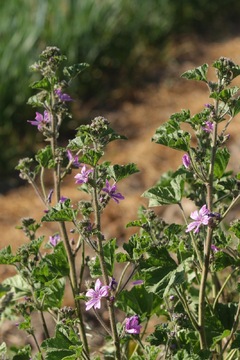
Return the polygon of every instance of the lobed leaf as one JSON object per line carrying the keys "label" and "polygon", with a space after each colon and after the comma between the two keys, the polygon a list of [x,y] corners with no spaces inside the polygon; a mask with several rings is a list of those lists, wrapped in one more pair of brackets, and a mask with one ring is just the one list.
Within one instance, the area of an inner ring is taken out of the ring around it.
{"label": "lobed leaf", "polygon": [[126,165],[117,165],[119,164],[113,165],[108,167],[108,172],[111,177],[117,182],[135,173],[139,172],[136,165],[134,163],[130,163]]}
{"label": "lobed leaf", "polygon": [[63,72],[64,75],[70,80],[74,78],[80,74],[82,72],[87,69],[90,65],[87,63],[78,63],[80,64],[76,64],[66,67],[64,67]]}
{"label": "lobed leaf", "polygon": [[183,78],[185,78],[189,80],[203,81],[203,82],[207,83],[207,77],[206,79],[208,68],[208,64],[203,64],[203,65],[191,70],[189,70],[185,72],[180,76]]}
{"label": "lobed leaf", "polygon": [[178,150],[188,151],[189,145],[190,147],[190,142],[191,136],[189,132],[184,131],[180,129],[180,126],[178,121],[174,119],[171,119],[157,129],[155,134],[152,139],[152,141],[156,142],[156,143]]}
{"label": "lobed leaf", "polygon": [[142,196],[147,198],[150,199],[149,202],[149,207],[153,207],[163,205],[176,204],[180,203],[183,195],[184,187],[184,177],[180,175],[177,175],[176,177],[171,180],[169,185],[165,186],[165,185],[161,183],[155,186],[144,192]]}
{"label": "lobed leaf", "polygon": [[218,148],[216,152],[216,154],[214,164],[214,175],[215,177],[220,179],[223,175],[227,167],[230,157],[230,153],[227,148]]}

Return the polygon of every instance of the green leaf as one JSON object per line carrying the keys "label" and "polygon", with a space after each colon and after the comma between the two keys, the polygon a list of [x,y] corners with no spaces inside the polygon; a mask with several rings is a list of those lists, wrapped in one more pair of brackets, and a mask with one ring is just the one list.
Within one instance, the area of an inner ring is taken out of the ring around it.
{"label": "green leaf", "polygon": [[20,274],[14,275],[16,276],[6,278],[2,283],[3,285],[7,285],[11,287],[11,290],[14,294],[13,299],[16,300],[23,297],[24,296],[28,296],[31,294],[31,290],[30,286],[23,278]]}
{"label": "green leaf", "polygon": [[163,325],[165,324],[160,324],[156,326],[154,332],[149,336],[148,336],[146,340],[152,345],[159,346],[159,345],[166,344],[168,340],[169,328],[165,326]]}
{"label": "green leaf", "polygon": [[[115,251],[117,247],[116,244],[116,239],[112,239],[109,241],[103,246],[104,258],[108,273],[109,276],[113,276],[114,265],[115,261]],[[89,266],[90,272],[92,277],[95,278],[102,275],[102,273],[99,258],[95,257],[93,260],[89,262]]]}
{"label": "green leaf", "polygon": [[240,331],[237,331],[234,336],[234,339],[231,345],[231,349],[238,349],[239,351],[240,345]]}
{"label": "green leaf", "polygon": [[219,342],[230,335],[231,331],[227,329],[223,331],[222,334],[219,335],[215,337],[213,337],[213,342],[211,346],[211,350],[214,350],[218,342]]}
{"label": "green leaf", "polygon": [[183,78],[185,78],[189,80],[193,80],[207,82],[207,77],[206,79],[208,68],[208,63],[207,65],[206,63],[201,66],[198,67],[191,70],[189,70],[185,72],[180,76]]}
{"label": "green leaf", "polygon": [[186,262],[182,262],[177,268],[178,269],[173,270],[170,275],[170,278],[166,287],[163,294],[163,297],[167,297],[172,287],[173,286],[177,286],[184,283],[185,279],[185,274],[184,263]]}
{"label": "green leaf", "polygon": [[5,342],[2,342],[0,345],[0,354],[3,360],[4,358],[5,360],[5,356],[7,355],[7,346]]}
{"label": "green leaf", "polygon": [[36,298],[41,301],[42,307],[43,310],[47,310],[50,308],[60,308],[62,304],[65,288],[66,280],[63,278],[59,279],[54,279],[50,281],[44,283],[44,284],[41,288],[36,290],[35,293]]}
{"label": "green leaf", "polygon": [[126,313],[138,314],[139,316],[143,316],[148,318],[154,314],[158,316],[162,311],[160,307],[161,299],[156,295],[147,291],[143,285],[139,286],[135,286],[129,291],[125,290],[120,293],[117,299],[116,306],[122,310]]}
{"label": "green leaf", "polygon": [[216,100],[220,100],[225,103],[228,103],[231,98],[236,95],[239,91],[239,87],[235,86],[231,88],[223,89],[222,91],[218,92],[216,91],[211,93],[210,98],[214,98]]}
{"label": "green leaf", "polygon": [[52,150],[50,145],[49,145],[44,148],[39,150],[35,157],[36,161],[40,164],[41,167],[51,169],[49,168],[53,168],[55,165],[55,163],[53,157]]}
{"label": "green leaf", "polygon": [[70,199],[65,200],[67,201],[57,203],[55,206],[50,209],[42,219],[41,221],[45,222],[58,221],[72,221],[76,219],[77,210],[75,210],[73,209],[71,204]]}
{"label": "green leaf", "polygon": [[[201,360],[206,359],[206,360],[210,358],[208,357],[209,358],[201,357],[197,354],[192,354],[194,353],[188,354],[188,352],[186,350],[182,349],[180,350],[173,356],[173,360]],[[209,354],[208,355],[209,357]]]}
{"label": "green leaf", "polygon": [[231,330],[234,323],[234,319],[236,314],[237,308],[237,303],[225,303],[227,304],[222,303],[218,303],[216,306],[216,312],[221,323],[224,329],[229,329]]}
{"label": "green leaf", "polygon": [[41,79],[40,81],[36,81],[31,84],[30,87],[34,89],[40,89],[50,91],[51,89],[51,85],[48,79],[46,78]]}
{"label": "green leaf", "polygon": [[229,107],[229,111],[232,117],[236,116],[240,111],[240,99],[239,97],[237,98],[232,100],[232,101]]}
{"label": "green leaf", "polygon": [[213,264],[213,270],[217,272],[222,270],[228,267],[228,266],[232,266],[235,265],[235,261],[234,258],[227,253],[223,251],[218,251],[214,256],[215,260]]}
{"label": "green leaf", "polygon": [[89,67],[89,64],[87,63],[78,63],[80,64],[75,64],[71,66],[68,67],[64,67],[63,72],[63,73],[67,78],[71,80],[72,79],[79,75],[79,74],[85,70]]}
{"label": "green leaf", "polygon": [[177,265],[168,252],[166,248],[160,247],[162,248],[153,248],[148,251],[148,258],[140,261],[140,267],[145,280],[145,286],[148,291],[156,294],[157,295],[162,296],[165,289],[172,275],[172,271],[176,269]]}
{"label": "green leaf", "polygon": [[178,150],[188,151],[189,145],[190,147],[190,142],[191,136],[189,132],[184,131],[180,129],[180,125],[178,121],[174,119],[170,119],[169,121],[162,125],[157,129],[155,134],[152,139],[152,141],[156,142],[156,143]]}
{"label": "green leaf", "polygon": [[109,175],[117,182],[135,173],[139,172],[139,171],[134,163],[130,163],[126,165],[118,165],[118,164],[111,166],[109,166],[108,171]]}
{"label": "green leaf", "polygon": [[20,261],[21,260],[21,256],[19,255],[14,255],[12,254],[12,250],[10,245],[9,245],[1,250],[0,251],[0,264],[12,265]]}
{"label": "green leaf", "polygon": [[87,164],[91,166],[95,167],[100,159],[104,154],[104,152],[102,151],[96,151],[92,149],[89,149],[89,150],[85,152],[83,156],[81,156],[80,161],[82,163]]}
{"label": "green leaf", "polygon": [[232,222],[230,227],[229,230],[229,231],[233,232],[235,236],[239,239],[240,239],[240,220],[236,219],[238,220],[236,220]]}
{"label": "green leaf", "polygon": [[151,188],[144,192],[142,196],[147,198],[150,199],[149,202],[149,207],[153,207],[163,205],[173,204],[177,204],[180,203],[183,195],[184,187],[184,177],[181,175],[177,175],[176,177],[171,180],[169,185],[165,186],[165,184],[160,182],[159,184],[154,187]]}
{"label": "green leaf", "polygon": [[230,154],[227,148],[218,148],[216,152],[216,154],[214,164],[214,176],[217,178],[221,178],[224,173],[226,169],[230,158]]}
{"label": "green leaf", "polygon": [[76,354],[76,352],[74,348],[77,345],[80,350],[82,346],[82,343],[78,340],[78,335],[66,327],[62,325],[57,325],[56,330],[55,337],[44,340],[41,346],[41,348],[45,350],[46,354],[45,359],[48,360],[62,360],[66,357],[72,356]]}
{"label": "green leaf", "polygon": [[35,280],[35,282],[39,282],[44,284],[47,282],[57,278],[61,278],[65,276],[68,276],[69,272],[69,265],[66,253],[63,242],[61,240],[54,248],[54,253],[50,254],[46,254],[40,261],[37,267],[33,267],[32,276]]}
{"label": "green leaf", "polygon": [[27,104],[32,106],[33,107],[44,107],[44,104],[48,96],[48,93],[44,90],[37,94],[32,96],[28,99]]}

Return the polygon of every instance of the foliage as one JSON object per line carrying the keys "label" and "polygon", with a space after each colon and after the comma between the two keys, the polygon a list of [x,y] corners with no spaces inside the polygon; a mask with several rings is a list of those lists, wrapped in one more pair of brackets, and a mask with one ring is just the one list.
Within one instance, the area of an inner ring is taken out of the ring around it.
{"label": "foliage", "polygon": [[[57,47],[47,47],[41,54],[38,62],[32,64],[32,69],[41,74],[41,79],[31,85],[38,93],[28,101],[34,107],[42,107],[42,113],[36,112],[35,120],[28,120],[39,132],[47,144],[34,158],[20,160],[17,168],[22,179],[26,180],[34,187],[45,213],[39,222],[32,218],[23,219],[20,228],[29,240],[13,253],[10,245],[0,251],[0,264],[15,266],[16,275],[5,280],[1,285],[0,300],[1,322],[7,318],[18,319],[20,329],[33,338],[36,346],[35,352],[28,346],[18,349],[13,354],[4,342],[0,348],[0,354],[5,359],[66,360],[115,359],[119,360],[132,359],[194,359],[198,360],[217,359],[239,359],[240,338],[239,327],[240,304],[238,279],[240,262],[239,252],[240,224],[238,218],[229,225],[227,215],[240,199],[239,176],[228,170],[230,153],[226,146],[229,138],[227,132],[239,110],[239,88],[231,86],[232,80],[240,74],[240,67],[229,59],[221,57],[212,64],[216,72],[216,82],[208,82],[207,65],[185,72],[182,76],[187,79],[202,81],[208,86],[210,101],[200,113],[192,116],[189,110],[173,114],[167,122],[159,127],[152,139],[156,143],[185,152],[182,163],[176,171],[164,174],[154,186],[144,192],[143,196],[149,199],[149,209],[140,208],[138,219],[131,222],[126,226],[136,228],[136,232],[120,247],[117,237],[109,240],[102,226],[105,209],[110,206],[120,206],[125,196],[118,191],[119,182],[138,171],[135,164],[118,165],[102,159],[106,146],[113,141],[127,141],[124,136],[116,133],[104,117],[95,117],[90,124],[78,126],[76,135],[65,148],[60,146],[59,134],[62,123],[69,115],[67,103],[73,101],[66,91],[69,79],[88,65],[84,63],[64,68],[65,58]],[[157,215],[153,209],[158,206],[177,204],[183,219],[183,224],[167,223]],[[74,169],[78,172],[74,177],[80,200],[76,204],[62,195],[62,182],[67,176],[71,176]],[[102,347],[97,349],[90,345],[88,337],[95,336],[96,323],[92,326],[88,311],[92,313],[99,325],[97,331],[102,337]],[[46,340],[40,342],[32,323],[32,314],[37,311]],[[56,231],[48,240],[37,234],[40,227],[48,226],[49,221],[56,226]],[[65,289],[69,282],[72,296],[72,307],[63,306]],[[190,199],[195,210],[189,216],[184,209],[184,198]],[[192,142],[190,135],[180,128],[186,122],[195,133],[196,141]],[[54,335],[51,336],[46,318],[47,312],[55,321]],[[52,173],[52,189],[47,188],[45,178],[45,171]],[[148,333],[153,318],[157,322],[154,331]]]}

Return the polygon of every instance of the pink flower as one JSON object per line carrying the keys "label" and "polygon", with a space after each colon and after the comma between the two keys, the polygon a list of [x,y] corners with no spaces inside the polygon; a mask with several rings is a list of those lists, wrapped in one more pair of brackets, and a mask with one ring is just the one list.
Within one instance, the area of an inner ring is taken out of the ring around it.
{"label": "pink flower", "polygon": [[66,102],[73,101],[73,100],[68,94],[64,93],[63,94],[61,89],[57,89],[56,88],[55,93],[58,97],[61,100],[59,101]]}
{"label": "pink flower", "polygon": [[211,246],[211,250],[215,253],[220,251],[220,249],[218,247],[213,244]]}
{"label": "pink flower", "polygon": [[106,180],[106,185],[102,190],[108,194],[115,202],[119,203],[119,200],[123,200],[124,198],[124,196],[120,193],[116,192],[117,188],[115,183],[111,186],[108,180]]}
{"label": "pink flower", "polygon": [[50,119],[48,111],[44,110],[44,115],[40,114],[42,113],[36,112],[35,120],[26,120],[32,125],[37,126],[37,127],[40,132],[46,124],[47,125],[50,121]]}
{"label": "pink flower", "polygon": [[189,167],[191,163],[190,158],[188,154],[184,154],[182,158],[182,162],[185,167],[185,168],[189,168]]}
{"label": "pink flower", "polygon": [[49,237],[49,242],[54,248],[60,241],[60,236],[59,234],[55,234],[55,235]]}
{"label": "pink flower", "polygon": [[132,282],[132,286],[133,284],[135,286],[144,284],[144,280],[140,279],[138,280],[136,280]]}
{"label": "pink flower", "polygon": [[70,150],[67,150],[67,156],[72,165],[77,168],[81,167],[81,165],[78,159],[78,156],[77,155],[73,156]]}
{"label": "pink flower", "polygon": [[84,165],[82,168],[81,173],[77,174],[74,178],[76,179],[76,184],[81,184],[86,183],[88,182],[88,178],[89,174],[93,172],[93,170],[92,169],[88,170],[86,170],[86,166]]}
{"label": "pink flower", "polygon": [[198,233],[201,225],[208,225],[209,219],[209,215],[210,213],[206,205],[203,205],[199,211],[195,210],[196,211],[192,212],[190,216],[194,221],[188,224],[186,231],[187,232],[194,230],[194,233]]}
{"label": "pink flower", "polygon": [[134,334],[139,334],[142,326],[140,325],[139,324],[139,319],[138,315],[135,315],[129,318],[126,318],[125,323],[125,330],[127,333]]}
{"label": "pink flower", "polygon": [[204,124],[203,130],[206,132],[211,133],[213,130],[213,122],[209,121],[206,121]]}
{"label": "pink flower", "polygon": [[109,294],[109,286],[106,285],[102,286],[100,279],[97,279],[95,284],[95,288],[93,289],[89,289],[86,294],[86,296],[92,298],[86,302],[86,311],[87,311],[93,307],[95,308],[93,309],[100,309],[101,305],[101,300],[103,297],[107,297]]}

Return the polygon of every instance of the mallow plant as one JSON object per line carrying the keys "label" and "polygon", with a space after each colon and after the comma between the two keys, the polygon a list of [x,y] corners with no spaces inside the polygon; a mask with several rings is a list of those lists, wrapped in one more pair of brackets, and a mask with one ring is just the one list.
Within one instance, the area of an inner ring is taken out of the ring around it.
{"label": "mallow plant", "polygon": [[[117,238],[108,238],[102,225],[106,207],[120,206],[125,200],[123,179],[139,171],[134,163],[113,164],[103,157],[107,145],[113,141],[126,141],[125,136],[117,133],[112,129],[108,120],[100,116],[76,129],[76,136],[63,147],[61,139],[61,124],[69,115],[68,104],[73,100],[67,92],[72,79],[88,67],[85,63],[65,67],[66,58],[57,47],[49,47],[41,53],[39,61],[30,68],[40,74],[40,79],[31,85],[37,92],[27,102],[35,108],[35,119],[25,120],[40,133],[46,145],[38,151],[34,157],[20,160],[17,167],[21,178],[31,184],[39,198],[39,205],[42,209],[42,219],[24,218],[19,227],[24,237],[23,245],[14,253],[10,245],[0,250],[0,264],[14,266],[16,274],[2,282],[0,310],[2,323],[9,319],[14,320],[18,329],[25,332],[32,341],[19,348],[2,343],[0,349],[1,359],[70,360],[84,359],[150,360],[171,359],[196,360],[205,359],[236,360],[240,358],[239,298],[240,236],[240,222],[237,218],[229,224],[227,215],[237,204],[240,197],[239,175],[229,169],[229,130],[240,109],[239,87],[230,85],[240,73],[240,67],[227,58],[220,58],[212,64],[216,74],[216,82],[208,80],[208,64],[183,73],[182,78],[204,82],[209,90],[209,97],[201,112],[192,115],[188,109],[172,115],[169,120],[159,127],[152,139],[155,143],[182,151],[182,161],[176,171],[170,171],[162,175],[156,184],[142,195],[149,200],[149,207],[140,207],[137,220],[129,222],[126,226],[133,228],[131,237],[124,243]],[[178,207],[180,217],[168,223],[160,217],[155,209],[164,205]],[[62,192],[62,185],[66,176],[79,193],[78,201],[73,201],[67,194]],[[50,237],[41,235],[50,223],[55,229]],[[71,306],[65,306],[66,287],[72,294]],[[33,316],[38,317],[37,328],[32,321]],[[45,337],[40,340],[38,334],[41,330]],[[190,203],[192,211],[188,211]]]}

